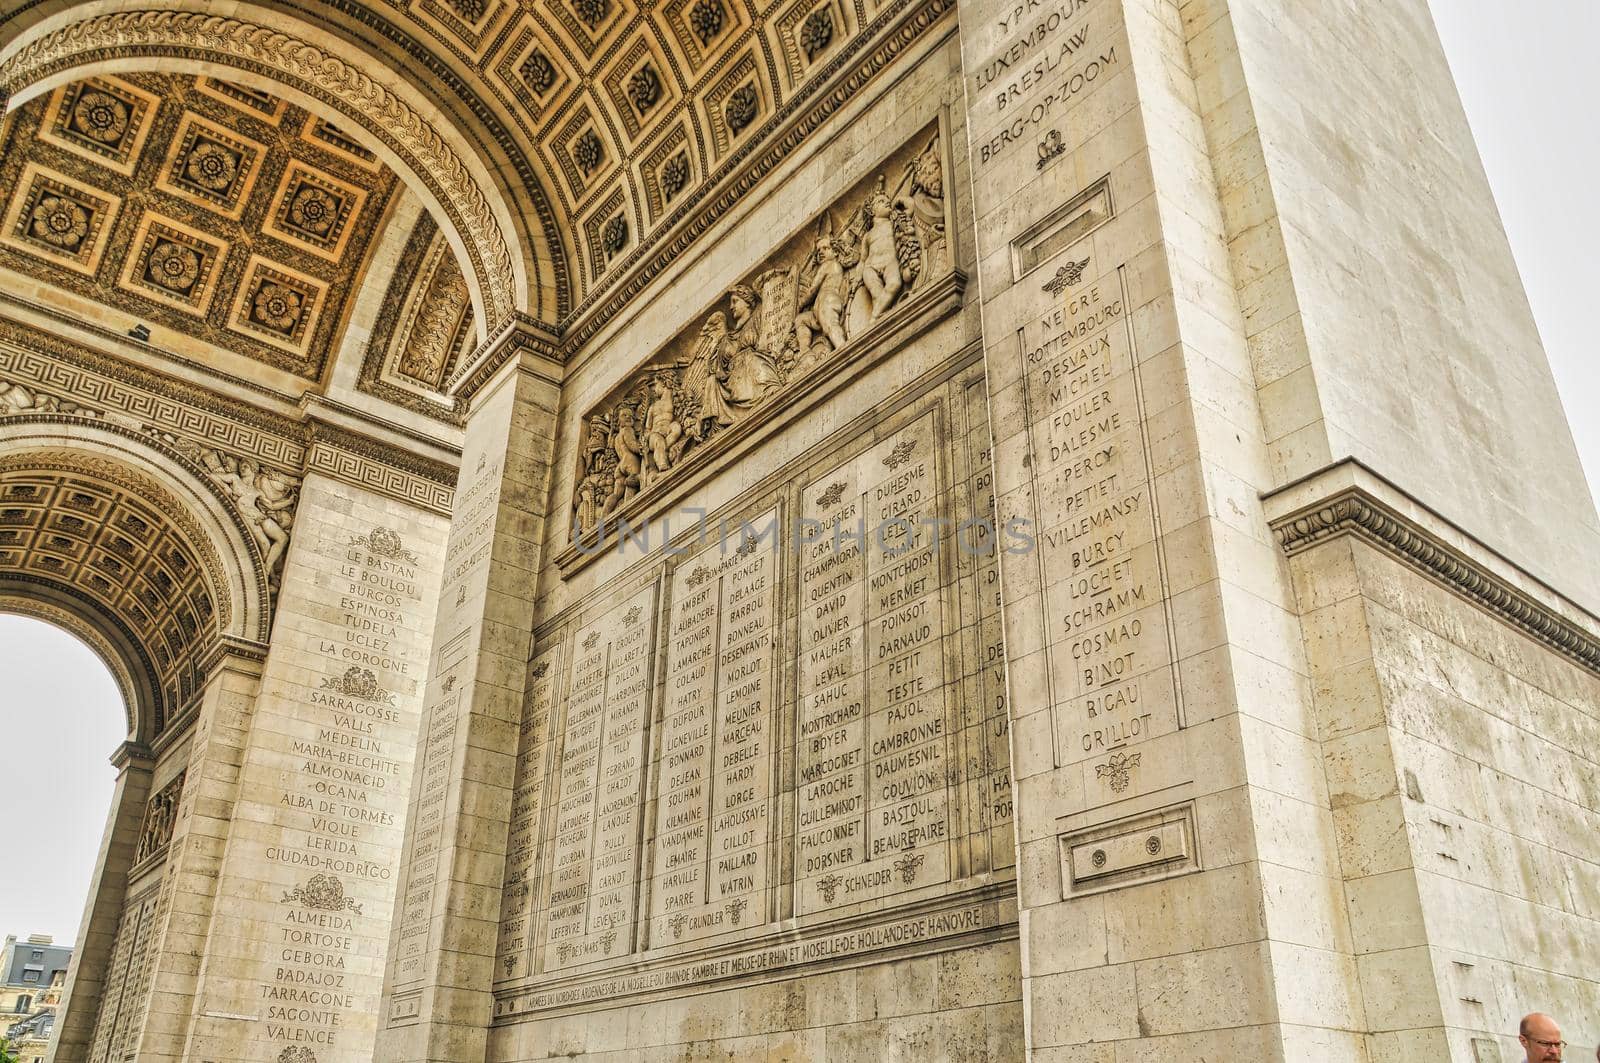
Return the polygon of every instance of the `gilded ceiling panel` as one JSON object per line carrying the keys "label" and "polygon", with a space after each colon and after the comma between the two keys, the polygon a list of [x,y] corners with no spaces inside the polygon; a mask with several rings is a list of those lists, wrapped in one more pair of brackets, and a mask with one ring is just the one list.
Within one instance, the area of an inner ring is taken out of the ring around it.
{"label": "gilded ceiling panel", "polygon": [[0,126],[0,189],[7,189],[0,233],[0,263],[77,294],[109,304],[155,327],[172,329],[310,379],[319,378],[343,326],[347,302],[364,273],[375,229],[396,187],[396,178],[374,156],[333,127],[276,97],[209,78],[131,74],[71,83],[17,110]]}
{"label": "gilded ceiling panel", "polygon": [[389,16],[374,11],[366,17],[403,24],[434,40],[434,47],[482,77],[481,86],[517,130],[575,233],[581,291],[590,290],[617,268],[706,183],[717,178],[745,145],[760,139],[794,96],[824,75],[826,66],[889,4],[849,0],[533,0],[519,5],[503,0],[386,0]]}

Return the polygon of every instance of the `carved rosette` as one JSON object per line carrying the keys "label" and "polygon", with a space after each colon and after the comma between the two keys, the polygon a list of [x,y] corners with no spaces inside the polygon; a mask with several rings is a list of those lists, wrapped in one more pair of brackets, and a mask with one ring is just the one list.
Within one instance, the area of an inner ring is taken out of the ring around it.
{"label": "carved rosette", "polygon": [[792,238],[743,282],[731,286],[702,318],[685,329],[586,416],[576,479],[572,519],[575,539],[583,539],[634,498],[670,478],[686,461],[839,355],[861,349],[875,326],[951,270],[940,137],[935,133],[914,140]]}
{"label": "carved rosette", "polygon": [[[487,197],[466,164],[428,118],[366,72],[280,29],[204,12],[148,9],[115,11],[83,18],[32,40],[0,63],[0,101],[57,71],[106,52],[188,52],[225,65],[265,66],[292,83],[332,102],[354,118],[375,117],[368,126],[406,158],[414,171],[431,186],[465,238],[467,254],[482,279],[481,290],[492,325],[511,317],[516,281],[511,245]],[[114,108],[96,105],[82,115],[82,123],[103,137],[114,134],[121,119]]]}

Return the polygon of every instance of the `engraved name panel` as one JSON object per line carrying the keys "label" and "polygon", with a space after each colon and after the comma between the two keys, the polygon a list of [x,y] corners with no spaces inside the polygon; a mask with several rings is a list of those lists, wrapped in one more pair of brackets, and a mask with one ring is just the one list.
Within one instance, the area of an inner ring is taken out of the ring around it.
{"label": "engraved name panel", "polygon": [[811,483],[803,491],[803,508],[831,530],[805,549],[800,573],[799,710],[796,786],[798,911],[807,913],[950,880],[951,803],[948,704],[951,696],[942,648],[945,629],[943,561],[933,528],[941,512],[932,415],[927,415]]}
{"label": "engraved name panel", "polygon": [[[575,620],[552,619],[530,665],[497,972],[497,1018],[721,979],[771,975],[774,968],[844,958],[849,952],[910,944],[908,927],[936,937],[1002,929],[1014,920],[1010,758],[997,561],[1005,536],[996,529],[983,367],[970,364],[890,414],[860,421],[784,472],[663,550],[649,590],[593,589]],[[605,755],[608,728],[640,734],[650,712],[649,763]],[[619,577],[637,588],[649,567]],[[967,910],[983,913],[976,921],[949,916]],[[649,671],[654,700],[639,685]]]}
{"label": "engraved name panel", "polygon": [[560,737],[555,826],[546,906],[544,964],[546,970],[613,957],[633,950],[639,880],[643,791],[653,678],[656,589],[651,585],[608,611],[575,633]]}
{"label": "engraved name panel", "polygon": [[497,947],[496,977],[508,978],[522,976],[529,971],[531,929],[534,916],[531,905],[536,877],[535,855],[545,806],[543,801],[550,747],[550,724],[561,660],[560,646],[541,653],[531,662],[525,697],[525,707],[520,732],[507,855],[507,866]]}
{"label": "engraved name panel", "polygon": [[1047,650],[1053,696],[1057,764],[1086,763],[1091,803],[1105,803],[1126,791],[1139,766],[1138,745],[1179,727],[1180,707],[1148,446],[1142,382],[1126,315],[1121,266],[1067,289],[1059,308],[1041,316],[1025,333],[1025,384],[1032,420],[1033,481],[1041,522],[1036,560],[1047,600]]}
{"label": "engraved name panel", "polygon": [[[656,810],[654,876],[651,886],[652,945],[706,937],[766,921],[770,833],[772,822],[776,638],[775,595],[777,559],[769,542],[748,539],[737,549],[709,548],[675,570],[666,650],[667,666]],[[750,522],[758,530],[774,526],[777,512],[771,510]]]}

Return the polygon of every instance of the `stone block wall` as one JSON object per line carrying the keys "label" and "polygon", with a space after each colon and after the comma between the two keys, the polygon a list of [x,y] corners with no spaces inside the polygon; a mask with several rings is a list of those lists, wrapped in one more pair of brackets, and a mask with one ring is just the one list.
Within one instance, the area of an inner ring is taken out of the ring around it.
{"label": "stone block wall", "polygon": [[865,1063],[939,1060],[954,1063],[984,1063],[1024,1058],[1019,1015],[1020,965],[1015,941],[789,979],[736,990],[690,993],[674,998],[533,1020],[511,1027],[491,1040],[490,1062],[501,1063],[560,1056],[582,1063],[666,1063],[687,1060],[726,1060],[741,1063]]}
{"label": "stone block wall", "polygon": [[1309,5],[1243,0],[1189,0],[1173,6],[1186,38],[1244,314],[1274,472],[1280,485],[1352,456],[1593,609],[1600,600],[1595,566],[1564,567],[1563,558],[1600,551],[1595,512],[1525,294],[1425,0],[1400,0],[1377,7],[1354,0]]}
{"label": "stone block wall", "polygon": [[1516,1022],[1527,1011],[1544,1010],[1561,1021],[1572,1059],[1587,1059],[1600,1035],[1594,1008],[1600,987],[1591,949],[1600,921],[1600,677],[1386,553],[1360,541],[1340,540],[1295,556],[1293,568],[1302,605],[1350,936],[1367,1015],[1372,1063],[1413,1058],[1520,1060]]}

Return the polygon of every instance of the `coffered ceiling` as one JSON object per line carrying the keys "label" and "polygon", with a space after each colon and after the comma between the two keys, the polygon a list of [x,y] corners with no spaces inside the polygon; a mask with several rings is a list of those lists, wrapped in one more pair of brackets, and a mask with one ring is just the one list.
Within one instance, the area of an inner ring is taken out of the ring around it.
{"label": "coffered ceiling", "polygon": [[123,662],[147,676],[154,732],[158,730],[199,691],[205,656],[215,645],[220,627],[211,584],[219,562],[204,548],[205,536],[182,522],[183,507],[152,482],[108,462],[88,469],[76,454],[59,461],[47,455],[9,456],[0,463],[0,585],[17,594],[27,583],[53,593],[100,629],[117,632],[138,660]]}
{"label": "coffered ceiling", "polygon": [[[70,294],[57,315],[98,300],[151,327],[158,352],[164,328],[219,353],[212,368],[289,394],[352,379],[361,391],[438,419],[459,420],[461,408],[443,395],[472,373],[483,333],[503,327],[515,270],[486,267],[478,251],[519,241],[520,267],[538,280],[527,303],[569,350],[581,347],[814,132],[826,128],[865,84],[954,9],[950,0],[330,0],[313,4],[247,3],[215,25],[195,12],[132,8],[54,29],[4,64],[12,93],[36,78],[123,54],[144,64],[216,72],[236,66],[249,88],[208,76],[98,71],[28,99],[0,125],[0,269],[44,282],[23,296],[49,304],[51,290]],[[0,43],[33,34],[43,14],[35,5],[0,0]],[[414,221],[414,201],[401,199],[398,177],[367,147],[381,145],[434,216]],[[406,83],[410,105],[362,72]],[[481,188],[515,216],[504,229]],[[347,377],[332,366],[340,356],[360,360]],[[317,115],[342,113],[350,120],[342,131]],[[406,217],[402,233],[383,231],[390,215]],[[292,100],[261,92],[278,82]],[[469,167],[448,146],[477,157]],[[286,34],[260,37],[279,22]]]}
{"label": "coffered ceiling", "polygon": [[558,271],[567,279],[562,309],[569,323],[597,293],[638,260],[652,239],[706,205],[705,197],[815,91],[862,56],[860,46],[914,5],[905,0],[378,0],[351,10],[392,38],[421,43],[470,91],[473,111],[495,115],[492,135],[520,166],[527,180],[550,193],[559,230],[570,244]]}
{"label": "coffered ceiling", "polygon": [[14,111],[0,128],[0,189],[7,189],[0,224],[0,264],[78,296],[110,304],[154,328],[173,330],[310,380],[319,379],[342,334],[349,300],[363,278],[375,228],[396,188],[396,177],[369,152],[329,124],[277,98],[210,78],[131,74],[91,78],[63,86]]}

